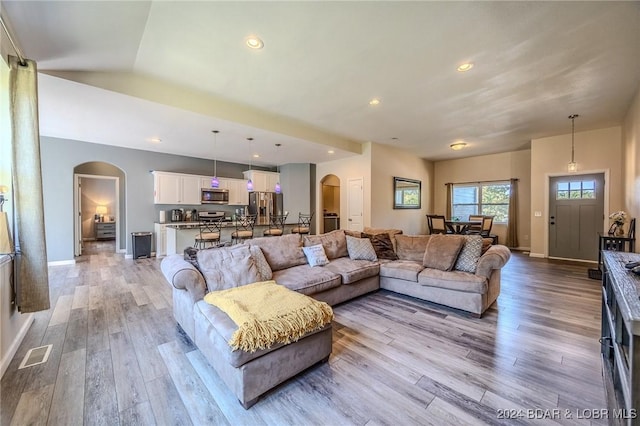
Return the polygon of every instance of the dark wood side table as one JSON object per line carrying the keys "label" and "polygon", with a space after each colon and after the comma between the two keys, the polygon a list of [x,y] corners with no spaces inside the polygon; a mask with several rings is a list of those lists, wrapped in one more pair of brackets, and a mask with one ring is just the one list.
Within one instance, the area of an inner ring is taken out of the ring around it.
{"label": "dark wood side table", "polygon": [[598,269],[602,272],[602,251],[604,250],[624,252],[635,252],[635,237],[620,237],[607,234],[599,233],[599,244],[598,265]]}

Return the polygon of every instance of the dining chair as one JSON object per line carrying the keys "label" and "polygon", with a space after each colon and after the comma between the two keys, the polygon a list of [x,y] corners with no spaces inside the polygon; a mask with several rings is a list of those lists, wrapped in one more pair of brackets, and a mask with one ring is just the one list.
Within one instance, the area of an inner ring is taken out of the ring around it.
{"label": "dining chair", "polygon": [[250,214],[252,215],[241,216],[236,219],[235,224],[235,231],[231,233],[232,243],[234,244],[242,240],[252,239],[253,237],[255,223],[257,214]]}
{"label": "dining chair", "polygon": [[200,249],[206,248],[207,244],[213,246],[220,242],[221,228],[221,224],[222,218],[212,221],[207,221],[202,223],[199,228],[199,233],[196,235],[195,240],[194,247]]}
{"label": "dining chair", "polygon": [[435,234],[437,233],[442,234],[446,234],[451,232],[446,228],[445,217],[441,215],[427,215],[428,226],[430,234]]}
{"label": "dining chair", "polygon": [[314,211],[310,214],[305,214],[299,212],[298,225],[292,229],[291,233],[302,234],[310,234],[311,221],[314,215]]}
{"label": "dining chair", "polygon": [[287,214],[282,215],[270,215],[269,220],[270,218],[268,229],[265,229],[263,233],[264,236],[279,236],[283,235],[284,230],[284,226],[286,222]]}
{"label": "dining chair", "polygon": [[484,219],[484,215],[469,215],[468,220],[468,221],[473,222],[479,222],[479,224],[475,225],[470,225],[467,234],[480,234],[482,230],[482,224]]}
{"label": "dining chair", "polygon": [[484,216],[482,220],[480,235],[484,237],[490,237],[491,230],[493,221],[494,220],[494,216]]}

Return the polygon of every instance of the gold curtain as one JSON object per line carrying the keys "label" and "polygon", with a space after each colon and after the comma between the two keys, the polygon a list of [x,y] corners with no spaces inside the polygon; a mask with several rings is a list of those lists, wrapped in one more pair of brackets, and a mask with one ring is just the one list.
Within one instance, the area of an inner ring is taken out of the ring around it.
{"label": "gold curtain", "polygon": [[37,79],[37,67],[35,61],[27,60],[21,65],[18,58],[9,56],[10,74],[9,86],[10,96],[10,110],[12,129],[11,145],[12,157],[12,172],[14,208],[14,234],[16,258],[16,303],[20,311],[24,313],[50,309],[43,199],[38,112]]}
{"label": "gold curtain", "polygon": [[445,217],[448,221],[452,216],[452,190],[453,184],[451,183],[447,183],[446,186],[446,202],[445,213]]}
{"label": "gold curtain", "polygon": [[510,195],[509,200],[508,223],[506,239],[506,246],[514,248],[519,246],[517,235],[518,223],[517,224],[518,202],[518,184],[517,186],[518,179],[510,179]]}

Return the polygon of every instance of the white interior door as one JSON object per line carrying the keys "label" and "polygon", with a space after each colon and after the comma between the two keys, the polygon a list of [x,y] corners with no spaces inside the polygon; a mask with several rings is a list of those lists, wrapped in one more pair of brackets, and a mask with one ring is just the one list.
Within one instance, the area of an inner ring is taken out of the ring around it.
{"label": "white interior door", "polygon": [[363,231],[363,178],[354,178],[352,179],[348,179],[348,222],[347,229],[354,231]]}

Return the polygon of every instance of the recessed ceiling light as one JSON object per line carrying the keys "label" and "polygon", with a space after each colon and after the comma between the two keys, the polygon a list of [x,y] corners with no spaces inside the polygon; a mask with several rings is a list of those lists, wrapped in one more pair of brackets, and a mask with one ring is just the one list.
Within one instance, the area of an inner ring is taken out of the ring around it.
{"label": "recessed ceiling light", "polygon": [[474,64],[470,62],[468,63],[464,63],[460,65],[457,67],[457,71],[462,72],[466,72],[470,70],[474,67]]}
{"label": "recessed ceiling light", "polygon": [[250,48],[253,49],[261,49],[265,46],[262,40],[256,36],[251,36],[247,37],[245,40],[246,45]]}
{"label": "recessed ceiling light", "polygon": [[377,98],[374,98],[369,101],[370,106],[371,105],[379,105],[381,101]]}
{"label": "recessed ceiling light", "polygon": [[451,143],[450,148],[457,151],[458,150],[460,150],[466,147],[468,145],[464,142],[456,142],[452,144]]}
{"label": "recessed ceiling light", "polygon": [[333,150],[328,150],[328,154],[333,154],[336,152]]}
{"label": "recessed ceiling light", "polygon": [[151,137],[153,138],[149,138],[148,141],[154,143],[158,143],[162,142],[162,139],[161,139],[157,137]]}

